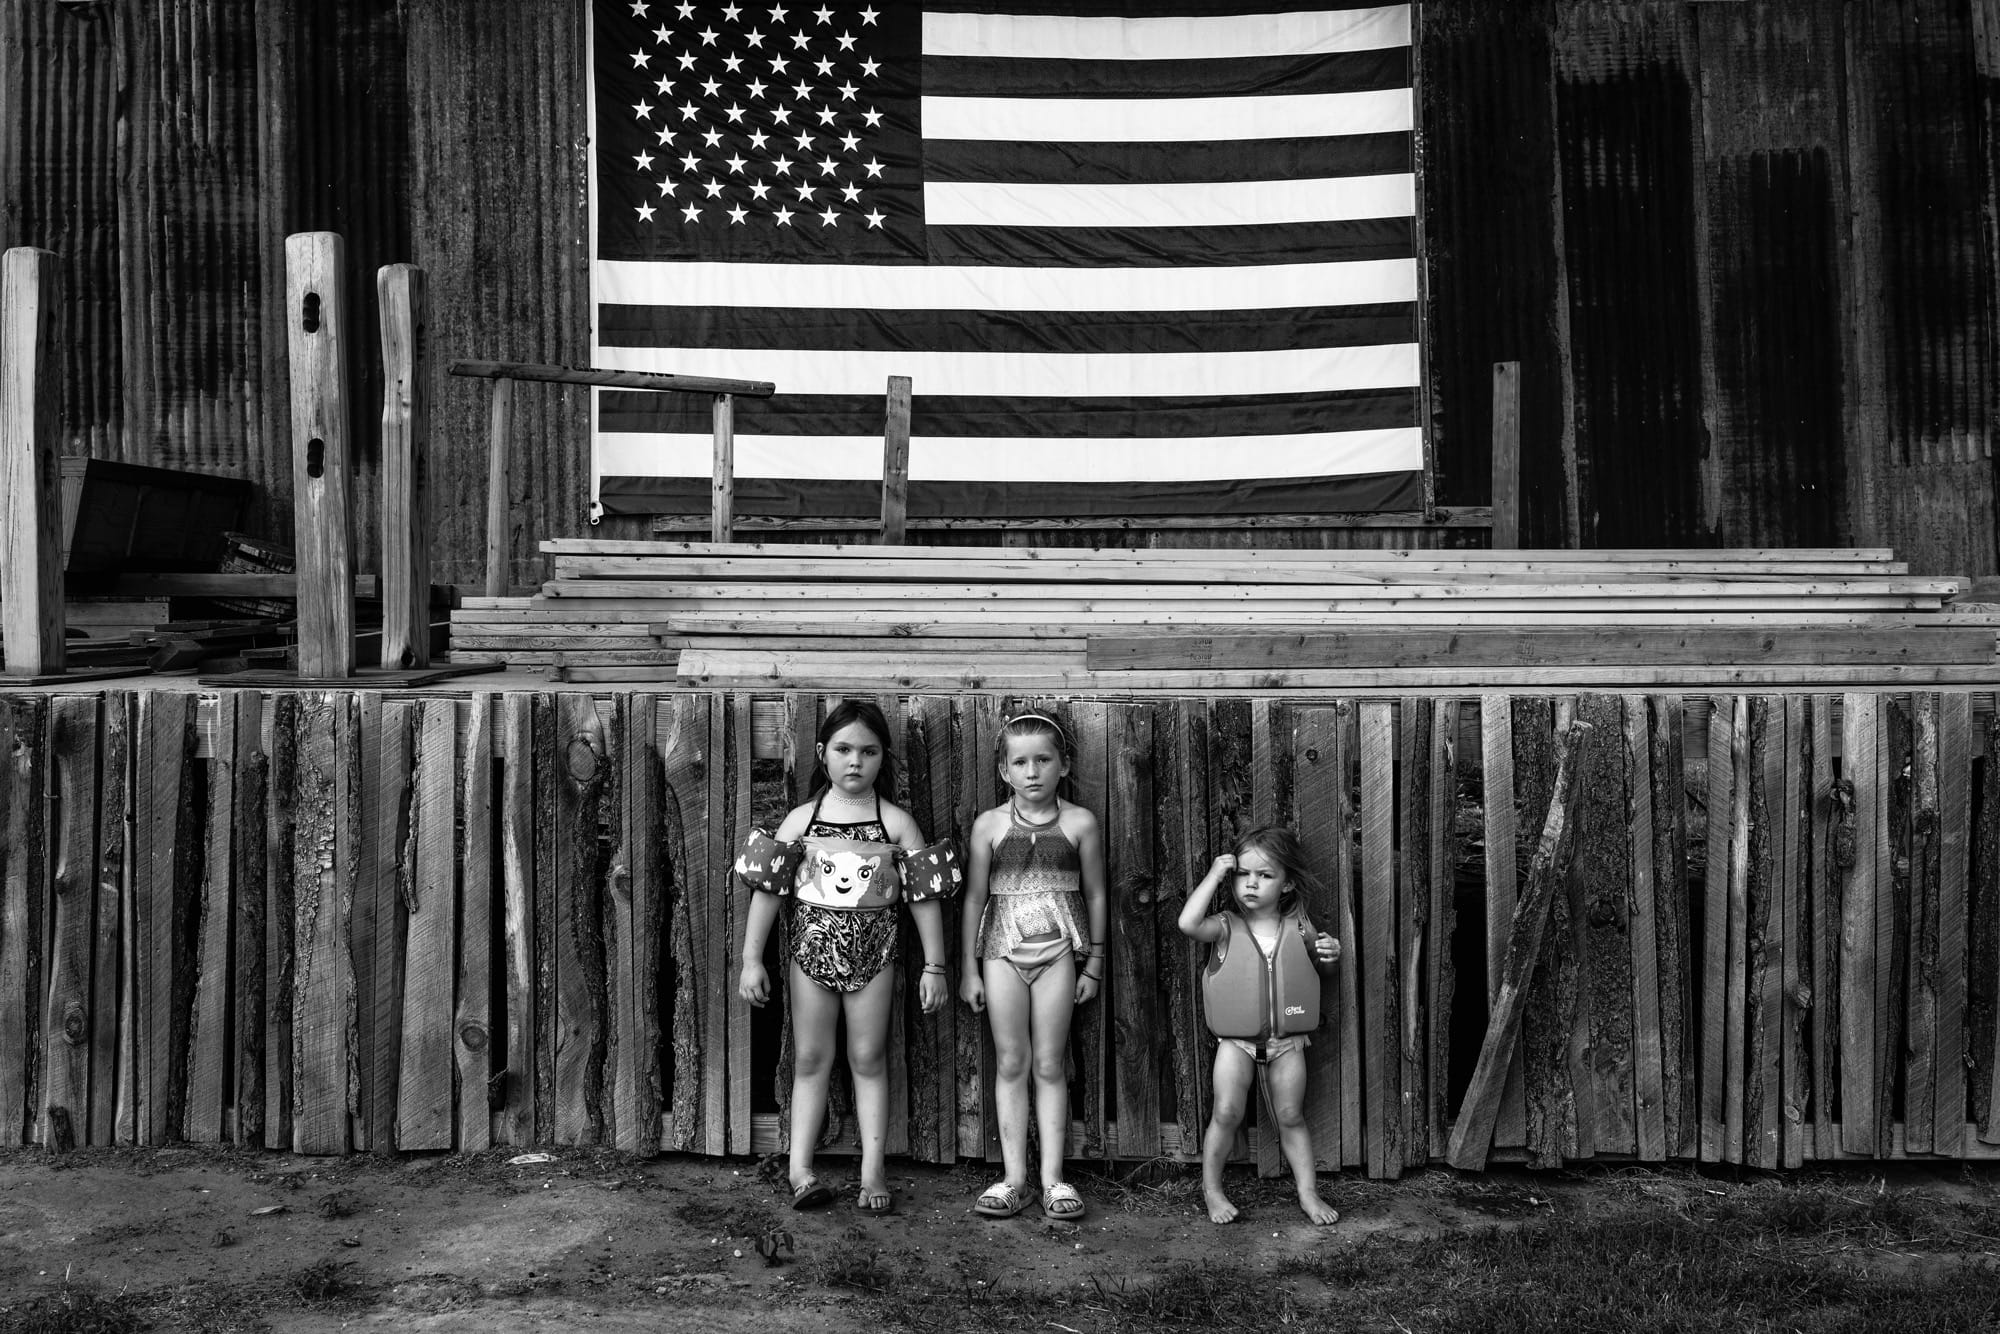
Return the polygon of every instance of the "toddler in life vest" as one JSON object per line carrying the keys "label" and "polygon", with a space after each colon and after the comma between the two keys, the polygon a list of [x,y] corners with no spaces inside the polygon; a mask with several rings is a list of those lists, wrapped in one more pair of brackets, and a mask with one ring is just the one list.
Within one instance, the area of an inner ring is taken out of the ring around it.
{"label": "toddler in life vest", "polygon": [[1338,939],[1313,927],[1299,899],[1310,877],[1295,833],[1272,825],[1245,834],[1236,853],[1219,855],[1178,914],[1182,933],[1211,947],[1203,979],[1204,1015],[1218,1042],[1213,1072],[1213,1111],[1203,1142],[1203,1191],[1210,1218],[1217,1225],[1235,1220],[1239,1211],[1222,1189],[1223,1168],[1244,1115],[1252,1079],[1262,1074],[1283,1153],[1294,1177],[1301,1207],[1313,1224],[1333,1224],[1339,1215],[1317,1194],[1310,1134],[1302,1113],[1307,1072],[1303,1053],[1320,1021],[1320,970],[1331,967],[1341,954]]}

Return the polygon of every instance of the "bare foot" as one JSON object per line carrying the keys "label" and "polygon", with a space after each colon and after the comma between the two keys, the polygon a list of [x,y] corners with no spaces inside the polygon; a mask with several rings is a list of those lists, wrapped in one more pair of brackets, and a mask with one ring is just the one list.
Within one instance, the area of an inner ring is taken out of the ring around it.
{"label": "bare foot", "polygon": [[1219,1189],[1204,1188],[1204,1197],[1211,1222],[1217,1224],[1226,1224],[1236,1220],[1239,1210]]}
{"label": "bare foot", "polygon": [[1336,1210],[1331,1207],[1315,1192],[1300,1194],[1300,1204],[1309,1221],[1316,1225],[1330,1225],[1336,1223],[1339,1216]]}

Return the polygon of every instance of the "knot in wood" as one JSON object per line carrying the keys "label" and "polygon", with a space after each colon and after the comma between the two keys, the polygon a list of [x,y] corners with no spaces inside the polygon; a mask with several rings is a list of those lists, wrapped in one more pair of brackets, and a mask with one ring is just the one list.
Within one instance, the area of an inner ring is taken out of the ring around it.
{"label": "knot in wood", "polygon": [[65,1007],[63,1018],[63,1041],[71,1047],[81,1046],[89,1040],[89,1027],[88,1016],[81,1002],[72,1000]]}
{"label": "knot in wood", "polygon": [[484,1051],[488,1047],[489,1035],[486,1026],[477,1022],[466,1022],[459,1027],[459,1041],[467,1050],[475,1053]]}
{"label": "knot in wood", "polygon": [[573,780],[580,783],[590,782],[597,776],[601,755],[592,737],[580,734],[572,739],[567,749],[566,758],[568,770]]}
{"label": "knot in wood", "polygon": [[1305,757],[1309,763],[1317,763],[1319,759],[1319,751],[1315,748],[1309,747],[1305,753]]}

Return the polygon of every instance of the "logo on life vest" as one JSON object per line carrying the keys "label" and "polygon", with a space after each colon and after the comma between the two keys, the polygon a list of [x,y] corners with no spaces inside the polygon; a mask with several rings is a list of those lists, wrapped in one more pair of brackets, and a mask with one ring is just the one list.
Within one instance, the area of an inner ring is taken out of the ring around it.
{"label": "logo on life vest", "polygon": [[1303,1006],[1287,1006],[1285,1010],[1286,1015],[1303,1015],[1307,1012]]}

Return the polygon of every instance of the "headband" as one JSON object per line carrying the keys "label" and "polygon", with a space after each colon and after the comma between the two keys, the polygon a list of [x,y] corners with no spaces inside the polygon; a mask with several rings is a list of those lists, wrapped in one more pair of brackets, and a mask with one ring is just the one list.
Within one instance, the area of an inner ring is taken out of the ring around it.
{"label": "headband", "polygon": [[1027,712],[1010,717],[1003,726],[1010,726],[1019,722],[1037,720],[1047,723],[1063,735],[1064,728],[1057,720],[1044,714],[1033,712]]}

